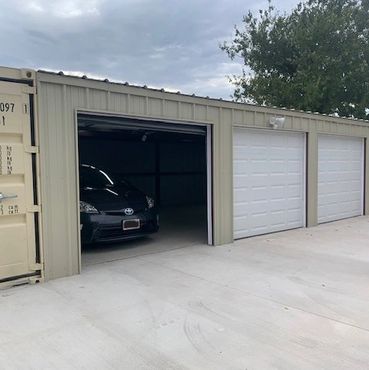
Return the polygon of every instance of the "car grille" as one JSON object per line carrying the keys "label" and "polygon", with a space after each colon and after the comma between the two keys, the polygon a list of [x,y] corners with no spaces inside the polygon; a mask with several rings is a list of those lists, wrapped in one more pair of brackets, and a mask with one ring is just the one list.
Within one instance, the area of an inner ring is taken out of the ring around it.
{"label": "car grille", "polygon": [[[124,214],[124,209],[120,209],[122,210],[115,210],[107,211],[103,212],[107,215],[120,216],[126,216],[125,212]],[[140,208],[134,208],[132,207],[134,211],[134,215],[135,214],[142,212],[147,210],[144,208],[138,209]]]}

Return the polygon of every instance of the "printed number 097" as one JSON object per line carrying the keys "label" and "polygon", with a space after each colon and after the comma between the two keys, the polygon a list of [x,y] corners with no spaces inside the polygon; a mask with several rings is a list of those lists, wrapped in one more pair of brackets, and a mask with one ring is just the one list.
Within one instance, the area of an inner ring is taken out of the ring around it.
{"label": "printed number 097", "polygon": [[15,105],[14,103],[10,103],[6,102],[7,103],[1,102],[0,103],[0,112],[14,112],[14,105]]}

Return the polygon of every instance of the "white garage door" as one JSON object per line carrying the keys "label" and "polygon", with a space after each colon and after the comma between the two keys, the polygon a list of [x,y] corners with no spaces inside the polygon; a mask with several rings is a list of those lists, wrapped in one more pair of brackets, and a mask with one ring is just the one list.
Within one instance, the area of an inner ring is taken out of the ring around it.
{"label": "white garage door", "polygon": [[258,129],[234,128],[234,155],[233,159],[234,183],[234,239],[294,228],[303,227],[305,223],[305,159],[305,134],[280,132]]}
{"label": "white garage door", "polygon": [[319,135],[318,140],[318,221],[320,223],[361,215],[363,214],[363,158],[364,150],[363,139],[359,138],[346,137],[331,135]]}

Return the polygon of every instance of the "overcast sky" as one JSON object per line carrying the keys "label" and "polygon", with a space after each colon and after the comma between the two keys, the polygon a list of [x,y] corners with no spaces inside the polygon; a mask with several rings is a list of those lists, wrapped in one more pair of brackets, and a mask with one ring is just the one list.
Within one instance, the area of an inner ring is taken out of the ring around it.
{"label": "overcast sky", "polygon": [[[35,0],[1,0],[0,23],[0,42],[1,46],[0,65],[82,73],[92,77],[108,78],[112,80],[125,81],[136,84],[169,89],[206,96],[229,98],[232,90],[225,75],[241,73],[241,65],[228,59],[218,46],[219,42],[232,38],[234,24],[241,24],[242,16],[250,9],[255,11],[267,6],[267,1],[238,0]],[[298,0],[274,0],[275,7],[283,11],[288,11],[297,4]]]}

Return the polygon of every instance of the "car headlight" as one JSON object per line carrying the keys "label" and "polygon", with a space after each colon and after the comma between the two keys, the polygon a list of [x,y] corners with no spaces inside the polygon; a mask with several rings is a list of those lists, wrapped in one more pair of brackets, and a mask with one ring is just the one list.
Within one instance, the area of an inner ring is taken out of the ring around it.
{"label": "car headlight", "polygon": [[95,207],[88,203],[83,201],[80,201],[80,212],[82,213],[95,214],[99,213],[97,209]]}
{"label": "car headlight", "polygon": [[155,202],[154,199],[150,198],[152,197],[146,196],[147,204],[148,204],[148,208],[153,208],[155,206]]}

